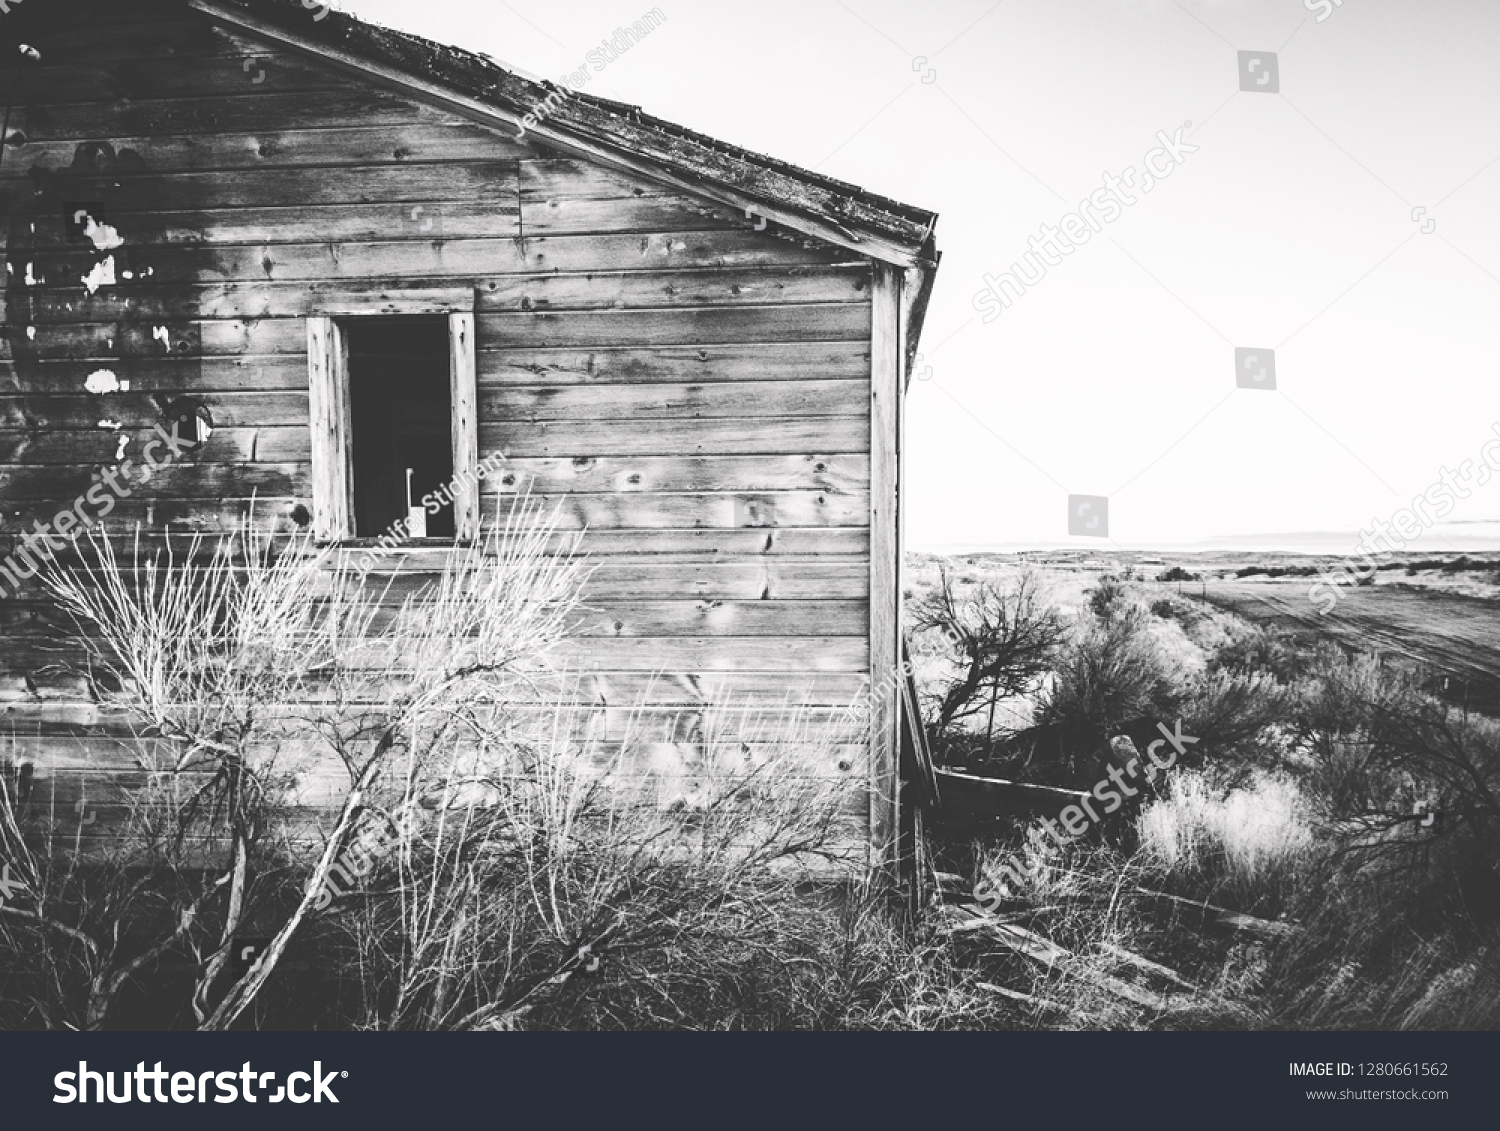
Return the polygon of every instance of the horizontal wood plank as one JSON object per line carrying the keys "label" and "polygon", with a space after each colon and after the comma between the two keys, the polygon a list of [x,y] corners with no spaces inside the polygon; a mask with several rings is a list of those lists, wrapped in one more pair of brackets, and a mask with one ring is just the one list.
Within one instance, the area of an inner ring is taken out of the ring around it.
{"label": "horizontal wood plank", "polygon": [[602,347],[588,350],[548,349],[510,349],[500,342],[480,343],[478,380],[481,386],[492,384],[545,385],[602,385],[688,381],[769,381],[856,378],[868,379],[870,372],[869,343],[865,341],[811,341],[790,343],[715,344],[699,346]]}
{"label": "horizontal wood plank", "polygon": [[184,19],[179,11],[176,19],[154,20],[142,17],[138,10],[133,10],[130,19],[110,25],[108,34],[100,34],[100,24],[92,20],[39,30],[33,35],[43,52],[43,59],[62,59],[83,63],[108,63],[126,59],[188,58],[241,53],[251,41],[201,19]]}
{"label": "horizontal wood plank", "polygon": [[[821,528],[745,528],[725,529],[668,529],[564,531],[547,538],[549,553],[575,556],[590,563],[606,558],[622,565],[733,563],[784,560],[793,562],[814,559],[857,561],[868,557],[868,530],[861,527]],[[383,569],[430,575],[440,571],[453,553],[451,546],[411,541],[392,549],[378,549],[366,540],[351,543],[343,552],[363,558],[369,555],[385,563]],[[142,553],[148,556],[169,545],[181,553],[181,535],[160,531],[141,532]],[[14,535],[0,532],[0,555],[11,553],[15,543]]]}
{"label": "horizontal wood plank", "polygon": [[[104,369],[122,386],[122,392],[202,395],[223,392],[281,392],[307,389],[308,373],[305,355],[288,354],[265,357],[139,357],[117,358],[110,362],[66,359],[34,360],[15,370],[1,387],[10,392],[53,395],[85,392],[90,376]],[[99,404],[107,406],[114,392],[101,393]]]}
{"label": "horizontal wood plank", "polygon": [[544,422],[533,424],[480,423],[481,454],[497,452],[509,458],[532,457],[585,457],[690,454],[800,454],[812,451],[835,453],[864,453],[870,448],[868,418],[852,417],[768,417],[745,420],[699,420],[686,427],[680,421],[600,422]]}
{"label": "horizontal wood plank", "polygon": [[488,496],[483,499],[483,518],[487,521],[501,521],[533,504],[541,504],[560,529],[738,528],[868,526],[870,515],[868,491],[855,494],[785,491],[728,494],[688,493],[610,494],[518,497],[512,496]]}
{"label": "horizontal wood plank", "polygon": [[[103,398],[88,394],[74,395],[37,395],[21,396],[0,394],[0,428],[36,432],[58,429],[86,429],[100,426],[101,420],[112,421],[127,429],[149,428],[162,419],[165,398],[131,391]],[[206,401],[215,426],[238,427],[305,425],[308,419],[308,400],[306,392],[221,392]]]}
{"label": "horizontal wood plank", "polygon": [[[0,431],[0,465],[95,465],[116,463],[117,458],[143,459],[145,446],[156,436],[151,428],[120,431],[96,428],[35,434],[29,431]],[[216,428],[208,441],[188,460],[188,464],[226,464],[264,462],[275,464],[304,463],[310,460],[310,435],[306,422],[284,427]],[[120,448],[119,438],[127,440],[123,452]],[[154,454],[163,455],[158,447]]]}
{"label": "horizontal wood plank", "polygon": [[59,139],[105,140],[117,137],[194,134],[343,127],[398,126],[431,122],[448,125],[458,120],[454,115],[430,108],[404,96],[376,87],[325,92],[314,99],[297,92],[258,94],[253,86],[241,94],[123,104],[109,100],[49,106],[35,105],[19,109],[11,123],[36,141]]}
{"label": "horizontal wood plank", "polygon": [[[329,165],[362,166],[475,160],[519,160],[531,150],[495,131],[464,123],[445,124],[428,122],[417,125],[290,130],[167,136],[114,137],[110,141],[118,153],[127,149],[139,155],[150,174]],[[30,166],[58,168],[71,165],[77,146],[76,141],[30,141],[10,152],[24,176]]]}
{"label": "horizontal wood plank", "polygon": [[608,420],[683,420],[682,430],[689,431],[694,420],[789,416],[812,417],[857,416],[868,410],[869,392],[868,380],[808,380],[764,385],[752,382],[637,384],[618,386],[485,386],[479,394],[481,418],[493,423],[516,422]]}
{"label": "horizontal wood plank", "polygon": [[473,305],[472,287],[460,280],[387,278],[301,283],[246,283],[167,287],[121,284],[105,285],[90,294],[81,283],[77,288],[54,287],[26,291],[24,302],[10,304],[11,315],[41,330],[63,324],[160,324],[187,310],[205,318],[300,321],[312,316],[443,314]]}
{"label": "horizontal wood plank", "polygon": [[[212,262],[203,250],[244,244],[254,247],[317,244],[426,240],[434,234],[440,221],[442,238],[450,241],[519,235],[519,209],[514,199],[466,201],[463,208],[446,208],[437,200],[418,217],[412,218],[412,203],[298,205],[212,210],[157,211],[136,214],[129,225],[137,235],[134,246],[144,246],[146,234],[153,252],[151,266],[180,278],[195,278],[200,263]],[[66,244],[62,215],[45,210],[35,216],[34,248],[54,248]],[[435,217],[433,231],[422,231],[422,226]],[[496,265],[487,263],[477,270],[494,271]],[[177,258],[165,253],[165,249],[175,249]],[[185,249],[195,252],[192,258],[182,255]]]}
{"label": "horizontal wood plank", "polygon": [[43,56],[42,64],[29,70],[25,88],[29,104],[55,106],[104,101],[142,104],[154,100],[214,97],[245,94],[357,92],[363,88],[356,78],[302,57],[262,46],[246,50],[243,55],[154,57],[85,62],[54,56]]}
{"label": "horizontal wood plank", "polygon": [[579,636],[640,637],[707,636],[860,636],[868,633],[868,603],[863,601],[726,602],[722,601],[638,601],[620,600],[580,611],[569,630]]}
{"label": "horizontal wood plank", "polygon": [[481,337],[512,348],[546,348],[592,346],[812,340],[847,340],[869,335],[870,307],[864,304],[819,304],[809,305],[680,308],[656,310],[541,312],[479,315],[478,322]]}
{"label": "horizontal wood plank", "polygon": [[[116,323],[93,323],[38,325],[22,344],[13,343],[8,335],[0,338],[0,362],[15,360],[14,353],[23,350],[23,359],[89,359],[103,362],[126,357],[158,358],[173,354],[190,360],[198,357],[306,353],[305,324],[299,319],[227,320],[191,320],[180,317],[159,321],[129,319]],[[13,303],[8,315],[11,325],[27,325]]]}
{"label": "horizontal wood plank", "polygon": [[[653,707],[702,707],[714,704],[743,705],[747,702],[835,707],[843,710],[855,704],[868,682],[862,673],[794,671],[783,666],[768,672],[710,672],[678,671],[657,674],[598,670],[564,673],[562,685],[583,704]],[[43,734],[70,739],[47,746],[50,764],[87,770],[97,765],[71,738],[110,733],[131,734],[131,724],[117,712],[107,711],[89,700],[33,702],[0,704],[0,760],[18,761],[38,757],[38,748],[27,743]],[[123,762],[128,767],[134,764],[127,749]]]}
{"label": "horizontal wood plank", "polygon": [[[516,171],[514,161],[476,160],[459,164],[374,165],[359,167],[244,169],[226,173],[158,173],[132,176],[110,173],[94,176],[71,173],[66,183],[73,200],[98,202],[106,219],[117,227],[128,243],[132,240],[131,215],[148,213],[135,231],[150,233],[149,214],[160,210],[325,205],[440,201],[458,210],[468,201],[514,201],[516,193]],[[25,215],[24,201],[30,194],[14,182],[0,186],[0,199],[16,214]]]}
{"label": "horizontal wood plank", "polygon": [[868,488],[868,459],[861,455],[809,455],[797,456],[695,457],[667,456],[635,458],[511,459],[501,466],[499,474],[485,478],[481,491],[486,494],[530,492],[547,495],[566,493],[803,490],[852,492]]}
{"label": "horizontal wood plank", "polygon": [[754,228],[755,221],[713,200],[674,191],[585,161],[566,159],[525,160],[520,167],[520,197],[527,233],[546,234],[697,228]]}
{"label": "horizontal wood plank", "polygon": [[[162,247],[155,215],[112,215],[107,204],[101,211],[125,242],[114,254],[119,288],[147,292],[162,285],[231,282],[359,281],[367,286],[422,285],[440,277],[475,286],[482,311],[525,311],[528,289],[538,300],[550,293],[580,309],[611,309],[620,305],[681,307],[702,304],[757,306],[830,302],[869,305],[863,271],[842,266],[830,255],[784,255],[780,246],[721,232],[719,240],[699,240],[703,233],[661,234],[516,240],[517,223],[503,192],[478,205],[488,238],[455,238],[448,225],[463,218],[468,207],[418,195],[423,212],[415,220],[399,198],[383,203],[383,228],[379,241],[333,242],[332,233],[309,230],[300,242],[291,242],[279,225],[284,208],[253,209],[267,221],[251,232],[247,247]],[[10,301],[46,294],[48,288],[70,288],[100,260],[94,249],[67,241],[58,209],[38,219],[36,236],[21,251],[37,281]],[[440,165],[387,170],[391,177],[441,169]],[[597,291],[579,274],[594,274]],[[658,243],[664,250],[662,259],[649,250]]]}
{"label": "horizontal wood plank", "polygon": [[775,305],[809,303],[861,303],[868,300],[869,284],[865,271],[840,265],[832,267],[751,268],[575,274],[532,275],[502,278],[498,288],[480,287],[478,309],[485,312],[610,309],[699,306]]}
{"label": "horizontal wood plank", "polygon": [[[293,496],[307,498],[311,490],[310,467],[306,464],[206,464],[196,462],[171,464],[151,470],[149,480],[138,489],[154,498],[193,499],[216,499],[245,495],[253,491],[262,497]],[[51,501],[56,509],[84,493],[99,479],[94,468],[20,468],[0,466],[0,497],[8,502]]]}
{"label": "horizontal wood plank", "polygon": [[[385,291],[418,293],[449,288],[474,289],[474,308],[482,314],[515,314],[536,311],[694,310],[710,306],[765,309],[769,306],[802,307],[813,303],[861,301],[852,280],[807,275],[787,284],[783,275],[749,271],[649,273],[643,286],[618,282],[636,276],[557,277],[570,283],[562,304],[532,303],[522,294],[535,284],[530,280],[512,285],[508,276],[496,292],[448,262],[448,243],[415,241],[375,245],[388,259],[400,252],[408,262],[409,274],[399,277],[392,261],[383,275],[361,270],[359,262],[346,262],[338,245],[315,249],[327,277],[300,281],[270,281],[286,267],[281,250],[306,251],[303,247],[246,249],[196,254],[197,265],[179,264],[185,276],[210,279],[226,271],[243,276],[235,282],[166,285],[160,276],[142,279],[140,264],[149,262],[154,273],[161,265],[160,255],[126,250],[112,257],[115,280],[90,291],[86,282],[99,260],[91,251],[38,255],[27,262],[39,284],[14,297],[9,306],[29,323],[103,321],[132,316],[169,318],[186,309],[206,318],[305,316],[343,295],[367,296]],[[490,248],[497,257],[510,254],[506,241],[494,241]],[[775,277],[783,282],[759,284],[758,279]],[[632,302],[617,301],[628,290]]]}
{"label": "horizontal wood plank", "polygon": [[[777,558],[769,556],[756,560],[677,561],[602,559],[590,562],[582,590],[582,600],[653,599],[746,600],[809,600],[824,599],[869,600],[868,562],[859,559]],[[370,575],[368,584],[396,599],[428,589],[436,579],[436,574],[407,568],[394,572],[378,571]]]}
{"label": "horizontal wood plank", "polygon": [[867,637],[762,637],[589,638],[569,640],[557,649],[564,661],[586,669],[591,666],[616,670],[652,672],[682,668],[709,671],[764,671],[781,664],[798,670],[862,672],[868,670],[869,648]]}

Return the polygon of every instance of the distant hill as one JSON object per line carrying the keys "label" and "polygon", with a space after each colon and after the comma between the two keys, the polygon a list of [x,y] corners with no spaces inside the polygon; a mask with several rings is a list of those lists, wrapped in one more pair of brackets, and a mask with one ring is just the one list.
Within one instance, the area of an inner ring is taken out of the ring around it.
{"label": "distant hill", "polygon": [[[989,544],[935,544],[910,547],[913,551],[945,555],[1057,551],[1103,557],[1144,554],[1203,555],[1225,554],[1239,558],[1248,553],[1341,556],[1353,553],[1361,540],[1359,531],[1306,531],[1223,536],[1191,542],[1162,542],[1135,544],[1117,539],[1101,540],[1079,538],[1067,541],[1048,541]],[[1500,552],[1500,519],[1439,523],[1408,543],[1405,553],[1439,554],[1462,552]]]}

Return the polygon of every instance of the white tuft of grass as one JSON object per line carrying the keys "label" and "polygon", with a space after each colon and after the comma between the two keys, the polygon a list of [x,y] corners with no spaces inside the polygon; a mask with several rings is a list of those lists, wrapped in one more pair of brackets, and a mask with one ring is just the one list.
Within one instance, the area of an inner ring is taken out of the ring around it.
{"label": "white tuft of grass", "polygon": [[1278,776],[1263,776],[1249,786],[1225,791],[1214,787],[1205,773],[1183,772],[1172,777],[1166,797],[1145,807],[1138,821],[1142,860],[1147,866],[1182,879],[1215,882],[1252,898],[1281,888],[1300,871],[1314,847],[1315,837],[1309,805],[1294,782]]}

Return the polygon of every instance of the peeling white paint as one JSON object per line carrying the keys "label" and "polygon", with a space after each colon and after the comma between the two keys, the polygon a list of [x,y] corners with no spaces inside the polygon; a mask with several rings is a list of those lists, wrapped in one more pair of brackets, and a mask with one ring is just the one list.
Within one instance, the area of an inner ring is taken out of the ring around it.
{"label": "peeling white paint", "polygon": [[128,437],[122,434],[118,439],[118,444],[115,457],[117,463],[123,459],[128,446]]}
{"label": "peeling white paint", "polygon": [[105,419],[99,420],[97,426],[102,430],[119,430],[122,426],[119,421]]}
{"label": "peeling white paint", "polygon": [[30,260],[26,264],[25,281],[28,286],[37,286],[41,285],[34,274],[34,265]]}
{"label": "peeling white paint", "polygon": [[35,340],[36,336],[36,326],[27,326],[27,334],[28,340]]}
{"label": "peeling white paint", "polygon": [[85,389],[89,392],[97,395],[101,395],[118,391],[128,391],[129,382],[120,382],[115,373],[107,369],[100,369],[90,373],[85,382]]}
{"label": "peeling white paint", "polygon": [[91,215],[84,233],[94,244],[98,250],[108,250],[120,247],[124,242],[117,229],[110,225],[98,223]]}
{"label": "peeling white paint", "polygon": [[154,326],[152,335],[153,339],[159,341],[170,350],[170,334],[169,329],[165,326]]}
{"label": "peeling white paint", "polygon": [[115,266],[114,256],[106,256],[102,261],[98,263],[88,275],[83,277],[83,283],[91,295],[96,293],[100,286],[116,285]]}
{"label": "peeling white paint", "polygon": [[121,277],[126,280],[132,280],[134,277],[134,271],[126,270],[121,273]]}

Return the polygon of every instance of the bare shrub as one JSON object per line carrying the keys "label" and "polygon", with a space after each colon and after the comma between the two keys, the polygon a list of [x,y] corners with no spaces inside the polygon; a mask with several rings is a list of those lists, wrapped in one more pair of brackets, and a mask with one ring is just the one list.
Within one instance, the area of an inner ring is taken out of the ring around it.
{"label": "bare shrub", "polygon": [[1245,766],[1273,764],[1280,743],[1273,744],[1270,753],[1265,749],[1268,730],[1281,730],[1289,725],[1290,691],[1268,674],[1225,671],[1221,668],[1204,673],[1183,687],[1178,708],[1191,733],[1201,739],[1196,756],[1213,759],[1221,764]]}
{"label": "bare shrub", "polygon": [[934,631],[946,638],[957,673],[933,697],[930,728],[935,742],[940,744],[959,726],[981,720],[986,744],[994,737],[996,708],[1002,700],[1030,692],[1049,670],[1064,632],[1056,611],[1046,605],[1035,576],[1025,573],[1008,589],[984,579],[963,598],[956,593],[951,573],[944,567],[936,590],[918,602],[912,612],[915,631]]}
{"label": "bare shrub", "polygon": [[1168,665],[1145,628],[1148,614],[1137,606],[1125,605],[1117,593],[1099,604],[1105,613],[1081,624],[1060,651],[1055,680],[1042,698],[1042,722],[1064,722],[1095,727],[1108,727],[1129,719],[1151,716],[1171,717],[1177,698]]}
{"label": "bare shrub", "polygon": [[346,915],[334,909],[355,948],[366,983],[363,1028],[473,1029],[514,1028],[533,1010],[556,1000],[577,976],[594,984],[603,966],[617,973],[645,960],[646,969],[685,969],[675,962],[709,937],[733,939],[738,947],[772,946],[796,880],[832,875],[862,841],[850,817],[863,795],[829,772],[833,732],[818,740],[803,722],[786,723],[794,740],[765,746],[711,727],[690,771],[692,786],[669,805],[660,804],[659,781],[642,771],[649,742],[627,742],[615,753],[582,733],[587,714],[560,700],[530,720],[506,719],[503,729],[479,724],[463,757],[468,773],[438,759],[412,763],[381,799],[391,812],[426,808],[423,820],[405,825],[388,862]]}
{"label": "bare shrub", "polygon": [[[436,582],[391,606],[388,593],[303,537],[273,538],[246,528],[215,546],[196,536],[183,548],[143,551],[137,538],[130,564],[121,561],[108,534],[92,539],[82,566],[49,574],[46,584],[79,625],[101,701],[133,722],[149,783],[104,860],[86,863],[50,845],[33,846],[10,804],[0,825],[0,852],[22,862],[37,911],[4,908],[5,945],[38,956],[48,973],[35,1005],[47,1023],[100,1028],[121,985],[171,950],[191,955],[196,965],[190,1006],[200,1028],[232,1026],[259,993],[320,894],[372,791],[399,765],[450,764],[466,732],[537,698],[536,682],[576,600],[578,565],[547,550],[552,525],[525,506],[510,523],[451,555]],[[273,940],[246,976],[226,979],[231,940],[252,930]],[[332,804],[331,824],[318,844],[288,819],[293,801]],[[311,869],[294,864],[312,849]],[[121,937],[141,939],[132,953]]]}

